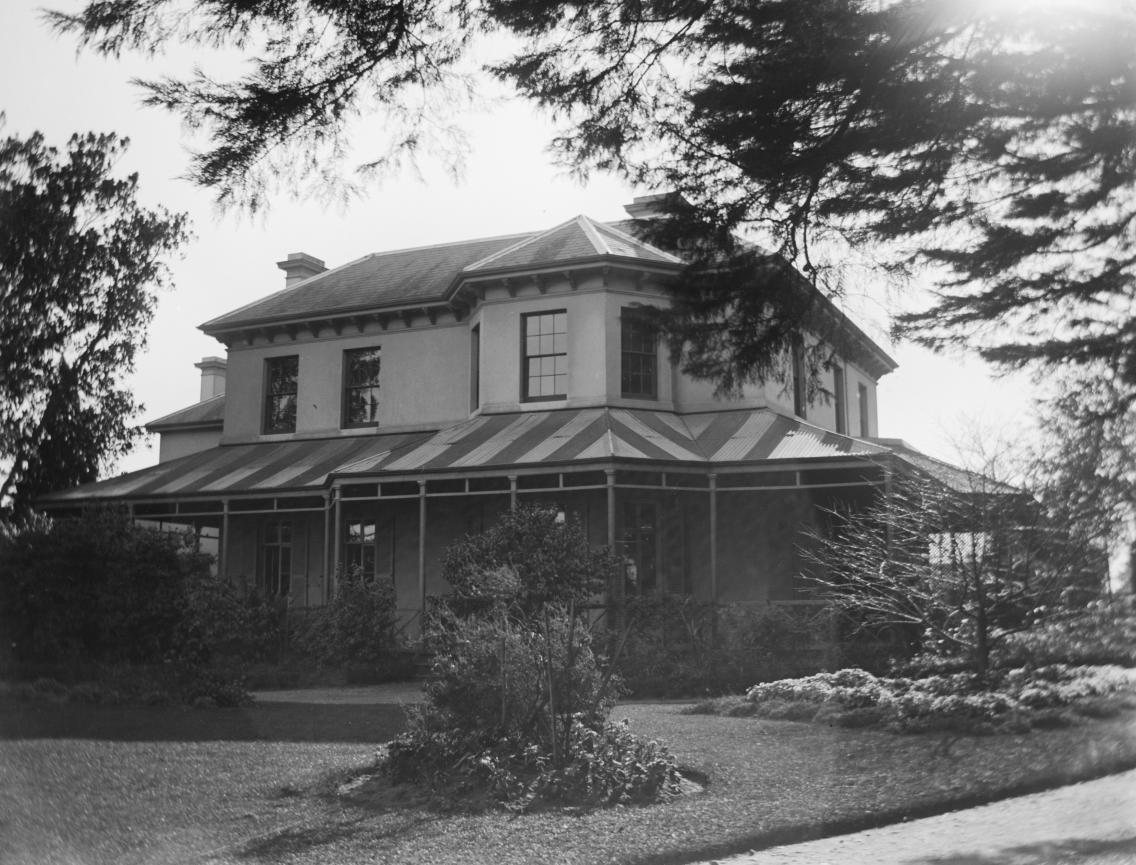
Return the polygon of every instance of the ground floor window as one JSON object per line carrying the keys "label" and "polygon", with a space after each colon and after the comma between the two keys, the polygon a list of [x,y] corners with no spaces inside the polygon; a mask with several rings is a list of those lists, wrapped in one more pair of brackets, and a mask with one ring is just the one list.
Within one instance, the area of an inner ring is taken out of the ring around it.
{"label": "ground floor window", "polygon": [[375,575],[376,557],[375,540],[376,530],[376,522],[372,520],[348,520],[344,554],[344,562],[347,570],[357,569],[366,580],[373,579]]}
{"label": "ground floor window", "polygon": [[344,542],[344,569],[358,568],[365,580],[372,580],[377,576],[392,577],[394,572],[394,519],[360,518],[346,520],[346,536]]}
{"label": "ground floor window", "polygon": [[622,508],[622,527],[619,546],[627,564],[627,594],[649,595],[656,592],[658,584],[658,516],[656,503],[647,501],[624,501]]}
{"label": "ground floor window", "polygon": [[266,523],[262,557],[262,584],[265,594],[269,597],[280,597],[287,596],[291,584],[293,527],[289,520],[274,520]]}

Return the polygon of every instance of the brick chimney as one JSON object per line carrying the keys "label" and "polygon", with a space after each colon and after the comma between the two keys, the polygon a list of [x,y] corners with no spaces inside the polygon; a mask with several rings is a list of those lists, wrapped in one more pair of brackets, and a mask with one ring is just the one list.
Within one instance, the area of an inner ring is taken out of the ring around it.
{"label": "brick chimney", "polygon": [[227,363],[224,359],[214,356],[207,356],[194,366],[201,371],[201,388],[200,402],[225,393],[226,387],[226,373]]}
{"label": "brick chimney", "polygon": [[278,267],[286,272],[286,289],[300,282],[327,270],[324,261],[302,252],[288,254],[286,259],[277,263]]}
{"label": "brick chimney", "polygon": [[673,192],[665,192],[634,197],[631,203],[624,205],[624,209],[631,218],[639,220],[653,219],[664,215],[666,205],[672,200],[676,200],[676,203],[686,203],[684,198]]}

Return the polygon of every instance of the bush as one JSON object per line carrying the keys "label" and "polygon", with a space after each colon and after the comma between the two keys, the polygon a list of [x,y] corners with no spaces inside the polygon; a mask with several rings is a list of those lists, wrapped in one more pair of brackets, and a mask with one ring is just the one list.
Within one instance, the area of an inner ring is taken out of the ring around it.
{"label": "bush", "polygon": [[1060,663],[1076,665],[1101,664],[1115,664],[1128,667],[1136,667],[1136,606],[1132,597],[1091,601],[1082,610],[1046,621],[1025,632],[1009,635],[995,658],[999,666],[1010,667],[1032,664],[1038,665]]}
{"label": "bush", "polygon": [[679,596],[629,599],[626,609],[627,637],[616,663],[629,691],[637,697],[675,697],[738,692],[755,682],[812,672],[823,667],[833,624],[831,613],[825,610],[786,608],[774,605],[724,605],[716,607]]}
{"label": "bush", "polygon": [[191,702],[206,693],[223,706],[247,702],[248,696],[239,682],[208,669],[218,651],[243,658],[265,655],[280,628],[262,602],[241,596],[233,587],[209,574],[211,558],[196,551],[189,538],[135,526],[121,514],[107,510],[56,521],[38,518],[19,526],[3,525],[0,535],[0,630],[9,637],[7,672],[17,675],[40,669],[71,683],[85,679],[84,692],[64,689],[55,696],[78,701],[166,703],[176,698]]}
{"label": "bush", "polygon": [[1107,711],[1108,701],[1131,694],[1136,687],[1136,677],[1117,667],[1074,667],[1055,665],[1036,669],[1022,668],[1007,671],[995,680],[983,679],[969,672],[914,678],[879,678],[865,671],[853,669],[756,685],[745,694],[757,716],[781,720],[810,720],[848,726],[875,724],[915,733],[932,729],[1001,729],[1016,732],[1029,728],[1034,718],[1040,726],[1050,722],[1055,710],[1086,708],[1085,715]]}
{"label": "bush", "polygon": [[257,590],[247,590],[224,579],[203,573],[186,581],[183,608],[177,635],[177,652],[184,660],[205,664],[237,661],[240,666],[278,660],[286,635],[285,621],[286,611],[279,603],[266,598]]}
{"label": "bush", "polygon": [[608,549],[593,549],[588,543],[581,526],[570,520],[560,522],[556,509],[538,506],[521,506],[501,516],[498,522],[481,534],[468,536],[450,546],[444,556],[442,574],[452,589],[451,607],[459,611],[484,609],[496,599],[506,599],[514,609],[536,613],[545,604],[574,605],[579,607],[604,590],[611,580],[622,575],[623,562]]}
{"label": "bush", "polygon": [[334,597],[328,605],[312,614],[311,618],[300,626],[296,641],[301,650],[321,663],[359,667],[379,668],[391,661],[400,645],[397,636],[397,615],[395,591],[391,582],[383,579],[367,579],[357,567],[339,576]]}
{"label": "bush", "polygon": [[20,526],[0,526],[0,613],[0,632],[4,632],[10,659],[17,662],[68,663],[95,661],[141,663],[157,662],[173,650],[177,626],[183,612],[184,586],[187,578],[208,576],[209,557],[195,552],[185,538],[137,527],[115,512],[99,511],[77,519],[50,520],[39,518]]}
{"label": "bush", "polygon": [[624,726],[605,723],[615,697],[612,680],[599,669],[586,628],[563,610],[549,611],[546,619],[520,623],[498,609],[496,615],[449,619],[433,671],[436,678],[425,687],[426,703],[411,716],[409,730],[390,744],[387,770],[396,781],[422,781],[438,789],[479,790],[512,808],[527,808],[540,803],[562,802],[593,805],[652,801],[678,791],[678,775],[672,758],[656,743],[640,740]]}
{"label": "bush", "polygon": [[439,790],[474,793],[519,810],[551,801],[587,805],[653,801],[677,793],[680,779],[672,759],[661,745],[639,739],[625,727],[606,723],[615,698],[617,679],[601,668],[592,649],[591,636],[577,606],[616,566],[610,553],[590,550],[581,532],[556,522],[554,511],[526,509],[507,516],[482,539],[467,538],[446,553],[447,570],[456,589],[449,605],[441,604],[432,621],[431,644],[435,652],[434,680],[425,687],[426,700],[411,716],[408,730],[389,745],[384,767],[394,781],[425,783]]}

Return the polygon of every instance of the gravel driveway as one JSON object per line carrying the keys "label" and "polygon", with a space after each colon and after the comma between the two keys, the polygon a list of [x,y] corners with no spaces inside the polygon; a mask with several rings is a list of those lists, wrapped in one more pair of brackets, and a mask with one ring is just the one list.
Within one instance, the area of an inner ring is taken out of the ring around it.
{"label": "gravel driveway", "polygon": [[912,865],[1089,865],[1129,865],[1136,862],[1136,770],[1105,778],[906,823],[713,861],[724,865]]}

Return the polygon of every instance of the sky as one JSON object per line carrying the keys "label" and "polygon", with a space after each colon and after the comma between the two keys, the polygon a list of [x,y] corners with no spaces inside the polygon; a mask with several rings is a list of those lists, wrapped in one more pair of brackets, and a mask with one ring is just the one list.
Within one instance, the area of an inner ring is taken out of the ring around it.
{"label": "sky", "polygon": [[[39,19],[40,2],[5,0],[0,5],[0,109],[7,117],[0,134],[25,136],[38,129],[59,149],[73,132],[113,131],[132,140],[120,164],[121,174],[139,173],[141,202],[190,214],[194,238],[171,263],[173,287],[161,294],[147,347],[128,380],[145,407],[142,420],[152,420],[198,401],[200,380],[194,364],[209,355],[224,356],[224,346],[197,330],[201,323],[284,287],[284,275],[274,264],[293,252],[307,252],[334,267],[372,252],[549,228],[581,213],[603,220],[623,218],[622,205],[651,190],[633,188],[614,176],[596,175],[583,182],[554,164],[546,148],[557,128],[531,105],[502,96],[460,120],[471,145],[464,172],[456,179],[440,164],[429,162],[369,187],[365,195],[341,207],[277,194],[266,212],[251,216],[215,208],[211,193],[184,180],[194,139],[174,115],[141,105],[142,94],[130,79],[186,74],[201,57],[181,48],[160,57],[125,56],[116,61],[78,52],[74,38],[55,35]],[[909,344],[893,345],[885,338],[887,298],[882,290],[875,296],[848,299],[853,316],[896,358],[900,369],[881,380],[878,398],[880,435],[901,438],[935,457],[957,459],[959,446],[976,435],[1019,442],[1031,433],[1032,386],[1026,376],[997,377],[983,362],[965,352],[939,355]],[[114,467],[110,474],[144,467],[158,461],[156,435]],[[50,7],[70,12],[81,7],[79,0],[55,0]],[[226,70],[240,70],[240,57],[219,57]],[[366,126],[356,146],[366,153]]]}

